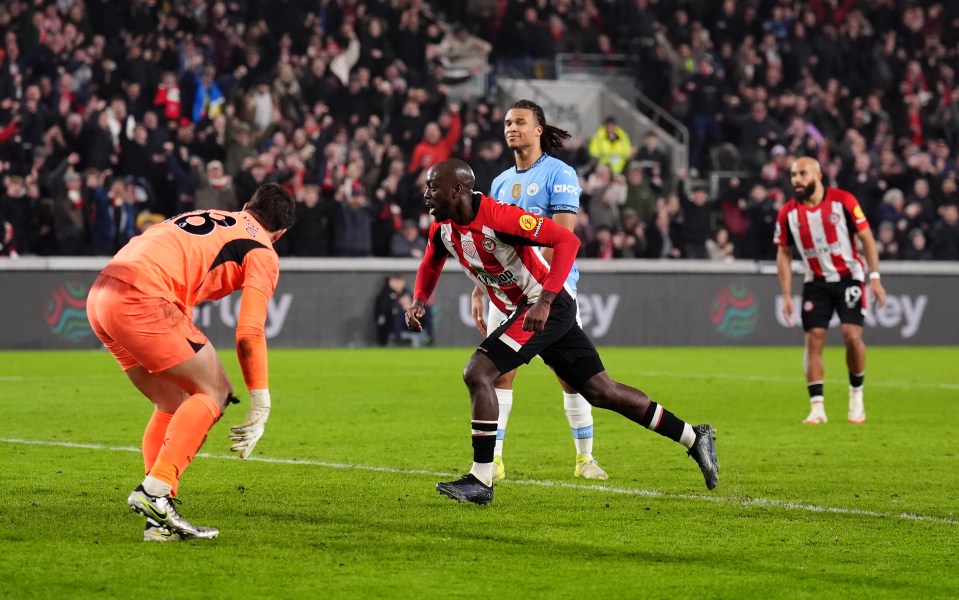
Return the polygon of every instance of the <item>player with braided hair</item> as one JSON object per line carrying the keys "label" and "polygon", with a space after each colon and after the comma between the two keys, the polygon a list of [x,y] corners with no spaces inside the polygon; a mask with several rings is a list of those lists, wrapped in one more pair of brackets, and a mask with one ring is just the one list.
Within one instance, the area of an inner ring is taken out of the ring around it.
{"label": "player with braided hair", "polygon": [[[573,168],[552,155],[562,148],[563,140],[570,138],[570,133],[547,123],[542,107],[531,101],[523,99],[514,103],[504,116],[504,133],[507,145],[514,153],[515,165],[495,178],[492,184],[490,196],[499,202],[516,205],[538,216],[548,217],[571,232],[575,225],[581,191],[577,174]],[[591,406],[576,390],[560,379],[563,392],[564,406],[576,449],[575,477],[604,480],[609,477],[592,456],[593,424]],[[497,481],[506,477],[502,455],[506,428],[512,406],[515,369],[498,377],[493,385],[500,406],[494,457]],[[472,294],[471,311],[476,327],[483,336],[500,326],[509,317],[491,303],[484,321],[483,288],[477,287]],[[565,287],[575,300],[579,272],[574,263]],[[542,248],[542,254],[548,263],[552,259],[552,248]]]}

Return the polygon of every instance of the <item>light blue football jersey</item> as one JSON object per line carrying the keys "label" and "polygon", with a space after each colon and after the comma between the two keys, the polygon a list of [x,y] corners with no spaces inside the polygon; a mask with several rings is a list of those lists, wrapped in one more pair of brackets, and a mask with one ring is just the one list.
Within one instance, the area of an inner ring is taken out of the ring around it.
{"label": "light blue football jersey", "polygon": [[[581,190],[577,174],[574,169],[557,158],[544,154],[533,166],[525,170],[518,171],[515,166],[498,175],[492,182],[490,197],[500,202],[518,206],[534,214],[552,218],[554,214],[563,212],[576,214],[579,209]],[[578,267],[574,264],[566,282],[572,292],[576,293],[579,276]]]}

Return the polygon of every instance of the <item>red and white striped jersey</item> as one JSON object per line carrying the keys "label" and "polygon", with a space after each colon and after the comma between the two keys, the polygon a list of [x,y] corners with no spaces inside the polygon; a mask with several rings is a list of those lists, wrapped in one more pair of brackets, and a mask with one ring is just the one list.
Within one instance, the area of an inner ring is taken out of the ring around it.
{"label": "red and white striped jersey", "polygon": [[823,201],[813,208],[793,198],[781,207],[778,215],[773,242],[777,246],[796,246],[807,267],[805,281],[819,279],[832,282],[850,278],[864,282],[864,267],[854,239],[857,232],[868,229],[869,225],[857,200],[851,193],[835,188],[825,188]]}
{"label": "red and white striped jersey", "polygon": [[[507,315],[518,306],[535,302],[543,290],[559,293],[565,286],[565,282],[574,262],[580,243],[576,235],[545,217],[532,214],[512,205],[500,203],[474,191],[475,219],[467,225],[459,225],[448,220],[431,224],[426,251],[417,274],[413,297],[426,302],[432,294],[447,257],[454,256],[466,274],[477,284],[485,287],[492,303]],[[551,266],[533,246],[550,247],[554,249]]]}

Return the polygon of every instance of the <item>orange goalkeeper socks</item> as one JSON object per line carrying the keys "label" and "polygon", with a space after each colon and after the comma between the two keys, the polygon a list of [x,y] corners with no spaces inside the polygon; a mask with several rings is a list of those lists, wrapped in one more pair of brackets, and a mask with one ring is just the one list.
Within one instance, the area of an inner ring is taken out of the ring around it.
{"label": "orange goalkeeper socks", "polygon": [[168,425],[164,442],[150,471],[149,475],[171,486],[173,496],[176,495],[179,478],[190,463],[204,442],[209,431],[222,414],[218,405],[206,394],[199,393],[191,396],[177,409]]}
{"label": "orange goalkeeper socks", "polygon": [[145,473],[150,472],[156,460],[164,441],[169,423],[174,415],[170,413],[155,410],[152,415],[148,423],[144,432],[142,444],[142,452],[144,461]]}

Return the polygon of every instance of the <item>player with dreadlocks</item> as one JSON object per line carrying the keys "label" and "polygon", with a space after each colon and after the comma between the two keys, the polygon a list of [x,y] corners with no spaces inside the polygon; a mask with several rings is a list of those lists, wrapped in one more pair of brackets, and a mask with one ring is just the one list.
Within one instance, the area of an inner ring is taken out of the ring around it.
{"label": "player with dreadlocks", "polygon": [[[562,147],[563,140],[570,138],[570,133],[547,123],[542,107],[525,98],[513,104],[505,115],[504,130],[506,145],[514,152],[515,166],[498,175],[492,183],[490,197],[500,202],[516,205],[536,215],[548,217],[561,226],[572,231],[576,222],[581,189],[575,169],[552,155]],[[560,379],[563,390],[564,406],[576,449],[575,477],[604,480],[609,477],[592,456],[593,424],[591,406],[576,390]],[[513,380],[516,374],[515,369],[498,377],[493,384],[499,404],[499,413],[494,460],[496,467],[495,480],[504,479],[505,471],[502,454],[506,428],[513,402]],[[484,290],[478,286],[472,294],[471,311],[478,330],[484,337],[504,322],[509,317],[491,303],[484,320]],[[574,265],[564,286],[575,299],[579,271]],[[542,255],[547,262],[551,262],[552,248],[542,248]],[[580,321],[577,306],[577,323]]]}

